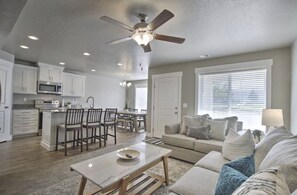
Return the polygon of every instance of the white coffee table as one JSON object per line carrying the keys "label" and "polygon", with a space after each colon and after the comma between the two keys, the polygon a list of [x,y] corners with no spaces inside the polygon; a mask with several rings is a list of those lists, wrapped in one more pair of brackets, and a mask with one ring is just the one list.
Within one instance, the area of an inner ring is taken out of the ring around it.
{"label": "white coffee table", "polygon": [[[101,193],[106,193],[118,189],[119,195],[126,194],[126,191],[132,189],[135,185],[139,185],[135,189],[139,191],[145,188],[148,195],[160,187],[164,183],[169,186],[168,169],[168,157],[171,153],[171,150],[145,143],[140,143],[138,144],[129,146],[127,149],[133,149],[140,152],[140,156],[136,159],[128,160],[121,159],[116,155],[117,151],[112,152],[101,156],[95,157],[85,161],[71,165],[71,170],[80,173],[82,176],[78,193],[79,195],[83,194],[85,186],[87,180],[90,180],[101,188]],[[164,178],[151,173],[144,173],[145,171],[159,163],[159,162],[163,162],[164,174]],[[149,185],[150,181],[154,183]],[[132,194],[136,192],[131,192]]]}

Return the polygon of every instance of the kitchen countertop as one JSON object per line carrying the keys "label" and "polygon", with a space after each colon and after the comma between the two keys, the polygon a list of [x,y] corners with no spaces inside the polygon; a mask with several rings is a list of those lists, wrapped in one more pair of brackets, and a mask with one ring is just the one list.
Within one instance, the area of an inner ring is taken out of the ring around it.
{"label": "kitchen countertop", "polygon": [[14,104],[12,108],[12,109],[16,109],[14,110],[19,109],[38,109],[33,106],[35,105],[27,104],[29,105],[23,104]]}
{"label": "kitchen countertop", "polygon": [[[58,113],[66,113],[68,108],[57,108],[59,109],[49,110],[44,110],[41,112],[45,112]],[[88,110],[88,108],[81,108],[84,109],[85,112],[89,111]]]}

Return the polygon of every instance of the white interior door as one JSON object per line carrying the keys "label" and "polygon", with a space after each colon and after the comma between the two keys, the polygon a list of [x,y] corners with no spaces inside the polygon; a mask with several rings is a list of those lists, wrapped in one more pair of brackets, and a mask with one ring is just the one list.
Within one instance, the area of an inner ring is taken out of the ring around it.
{"label": "white interior door", "polygon": [[161,137],[165,132],[165,125],[169,125],[179,123],[181,115],[180,113],[181,107],[181,73],[170,73],[172,74],[157,75],[153,75],[153,114],[152,118],[153,134],[154,137]]}

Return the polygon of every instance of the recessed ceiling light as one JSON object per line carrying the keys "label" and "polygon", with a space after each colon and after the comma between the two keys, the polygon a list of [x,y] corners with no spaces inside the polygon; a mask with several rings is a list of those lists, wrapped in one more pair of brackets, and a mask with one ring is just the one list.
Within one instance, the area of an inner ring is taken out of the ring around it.
{"label": "recessed ceiling light", "polygon": [[90,53],[84,52],[83,55],[88,56],[90,56]]}
{"label": "recessed ceiling light", "polygon": [[207,58],[211,56],[207,54],[206,54],[202,55],[200,55],[200,58]]}
{"label": "recessed ceiling light", "polygon": [[21,48],[25,49],[29,49],[29,47],[24,45],[20,45]]}
{"label": "recessed ceiling light", "polygon": [[121,63],[116,64],[119,66],[120,66],[124,65]]}
{"label": "recessed ceiling light", "polygon": [[61,65],[65,65],[67,63],[63,62],[58,63]]}
{"label": "recessed ceiling light", "polygon": [[97,70],[93,69],[90,71],[94,72]]}
{"label": "recessed ceiling light", "polygon": [[39,38],[35,36],[28,36],[29,39],[35,40],[39,40]]}

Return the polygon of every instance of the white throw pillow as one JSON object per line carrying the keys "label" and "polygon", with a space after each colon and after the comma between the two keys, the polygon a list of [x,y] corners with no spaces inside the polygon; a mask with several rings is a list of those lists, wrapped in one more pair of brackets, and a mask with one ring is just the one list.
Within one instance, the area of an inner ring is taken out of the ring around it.
{"label": "white throw pillow", "polygon": [[227,129],[228,121],[226,120],[213,120],[209,119],[208,121],[207,119],[207,122],[210,126],[210,138],[213,139],[223,141],[225,140],[225,133]]}
{"label": "white throw pillow", "polygon": [[231,194],[234,195],[290,195],[290,192],[288,187],[286,184],[284,176],[280,170],[279,171],[277,167],[273,167],[256,173],[249,178],[238,188]]}
{"label": "white throw pillow", "polygon": [[259,166],[270,150],[273,146],[279,142],[288,138],[293,135],[283,126],[281,127],[279,127],[268,132],[265,136],[256,146],[255,151],[255,156],[254,154],[255,160],[255,164],[256,170],[257,170]]}
{"label": "white throw pillow", "polygon": [[182,120],[181,131],[180,129],[180,134],[187,134],[187,131],[189,126],[196,127],[201,126],[205,126],[205,120],[210,117],[208,116],[210,115],[206,114],[204,115],[188,116],[183,116]]}
{"label": "white throw pillow", "polygon": [[231,129],[225,139],[222,149],[223,156],[224,158],[230,160],[234,160],[243,157],[251,155],[255,154],[254,153],[255,144],[254,141],[252,134],[250,130],[247,130],[244,134],[240,135],[238,133]]}
{"label": "white throw pillow", "polygon": [[272,148],[262,162],[259,167],[259,171],[264,170],[270,167],[279,166],[283,173],[285,177],[287,185],[288,185],[291,192],[293,192],[296,188],[297,190],[297,136],[292,136],[292,137],[282,141],[273,146]]}

